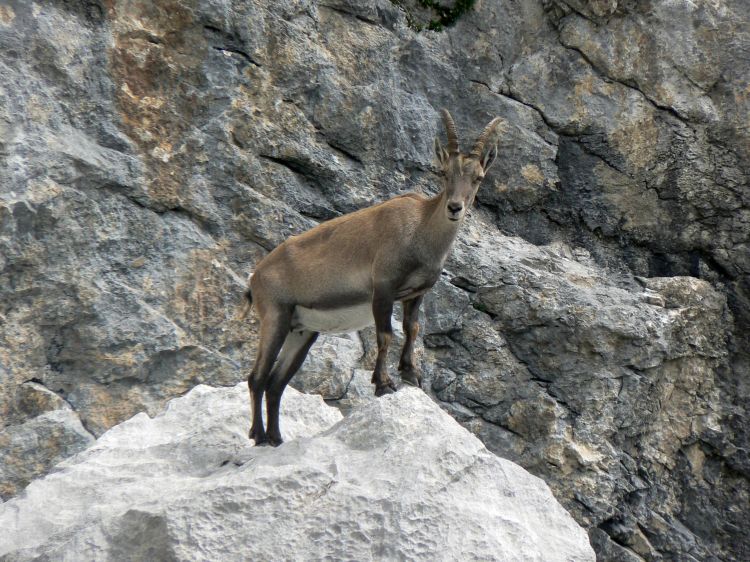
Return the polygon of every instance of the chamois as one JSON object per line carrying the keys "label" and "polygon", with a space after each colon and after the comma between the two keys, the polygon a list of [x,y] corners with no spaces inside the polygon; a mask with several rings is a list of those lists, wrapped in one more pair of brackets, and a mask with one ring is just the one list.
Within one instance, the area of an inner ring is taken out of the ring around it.
{"label": "chamois", "polygon": [[[502,119],[496,117],[483,130],[469,154],[461,154],[454,122],[447,109],[441,109],[448,142],[446,150],[436,137],[434,148],[441,171],[443,188],[437,196],[429,198],[413,193],[398,196],[379,204],[329,220],[299,235],[290,237],[261,260],[251,277],[246,295],[246,310],[254,305],[260,320],[260,341],[254,365],[248,379],[252,408],[252,425],[248,436],[257,444],[279,445],[282,441],[279,424],[280,400],[285,387],[300,367],[320,332],[352,332],[376,324],[378,354],[372,379],[377,397],[397,390],[387,373],[386,358],[392,335],[391,318],[395,300],[403,303],[403,326],[406,337],[398,367],[403,382],[421,387],[421,376],[415,369],[413,358],[414,343],[419,329],[418,314],[423,295],[436,283],[458,230],[485,174],[497,156],[497,144],[485,151],[486,143],[494,134]],[[263,424],[262,399],[266,392],[267,432]]]}

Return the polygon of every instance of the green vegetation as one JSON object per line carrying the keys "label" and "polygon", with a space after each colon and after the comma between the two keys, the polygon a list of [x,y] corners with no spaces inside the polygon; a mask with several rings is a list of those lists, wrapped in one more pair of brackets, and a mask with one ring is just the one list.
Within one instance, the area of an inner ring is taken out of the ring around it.
{"label": "green vegetation", "polygon": [[413,12],[406,6],[404,0],[391,0],[391,2],[398,6],[405,12],[408,24],[413,29],[417,31],[421,31],[425,29],[436,31],[441,31],[446,27],[453,25],[460,17],[472,8],[476,0],[455,0],[452,6],[446,6],[435,0],[414,0],[417,5],[429,11],[432,16],[427,23],[420,23]]}
{"label": "green vegetation", "polygon": [[486,314],[490,314],[489,310],[485,304],[480,302],[473,302],[472,304],[473,308],[477,310]]}

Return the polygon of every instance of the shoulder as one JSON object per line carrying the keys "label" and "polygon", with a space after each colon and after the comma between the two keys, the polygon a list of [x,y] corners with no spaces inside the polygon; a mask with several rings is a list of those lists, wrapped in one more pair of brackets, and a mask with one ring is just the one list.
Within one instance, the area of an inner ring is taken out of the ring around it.
{"label": "shoulder", "polygon": [[319,228],[324,226],[333,227],[349,222],[357,222],[369,216],[376,215],[385,215],[404,212],[412,212],[429,199],[424,196],[416,193],[407,193],[398,195],[387,200],[359,210],[333,219],[321,224]]}
{"label": "shoulder", "polygon": [[400,210],[411,211],[420,207],[428,200],[425,196],[415,193],[406,193],[404,194],[398,195],[384,202],[377,206],[385,210],[390,211],[398,209]]}
{"label": "shoulder", "polygon": [[428,198],[424,195],[412,192],[407,193],[398,195],[391,199],[391,200],[407,199],[411,199],[419,201],[426,201]]}
{"label": "shoulder", "polygon": [[376,204],[326,221],[305,232],[290,238],[283,244],[287,246],[303,246],[311,240],[324,240],[341,232],[353,230],[365,231],[368,227],[377,226],[379,231],[384,223],[409,221],[420,215],[422,205],[429,199],[417,193],[405,193]]}

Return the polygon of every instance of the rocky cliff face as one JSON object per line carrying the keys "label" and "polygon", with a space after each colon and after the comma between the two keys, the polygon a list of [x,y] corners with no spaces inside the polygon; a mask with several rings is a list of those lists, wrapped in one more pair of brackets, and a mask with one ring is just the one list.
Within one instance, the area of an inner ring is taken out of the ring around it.
{"label": "rocky cliff face", "polygon": [[[404,10],[391,2],[176,0],[167,1],[9,1],[0,6],[0,314],[0,495],[10,499],[32,479],[138,411],[157,412],[167,399],[204,382],[229,385],[243,379],[255,348],[256,324],[233,319],[246,277],[257,260],[286,237],[324,220],[406,191],[435,192],[430,143],[440,133],[436,108],[450,107],[465,139],[497,114],[509,125],[499,141],[501,155],[481,191],[439,284],[426,301],[420,362],[432,395],[497,453],[517,461],[547,481],[558,499],[588,531],[601,560],[726,560],[750,558],[746,521],[750,499],[748,347],[750,328],[750,223],[748,90],[749,14],[743,2],[481,1],[444,32],[414,31]],[[354,405],[369,390],[363,380],[372,364],[373,334],[322,339],[295,384]]]}

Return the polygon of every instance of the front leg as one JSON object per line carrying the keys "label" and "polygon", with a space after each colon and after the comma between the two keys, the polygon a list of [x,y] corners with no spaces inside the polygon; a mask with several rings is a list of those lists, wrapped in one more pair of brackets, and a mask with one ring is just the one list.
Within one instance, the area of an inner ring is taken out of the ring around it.
{"label": "front leg", "polygon": [[392,336],[392,331],[391,320],[394,300],[391,292],[384,290],[378,290],[376,287],[373,298],[373,312],[376,330],[378,351],[375,368],[371,382],[376,385],[375,395],[378,396],[385,394],[394,392],[396,388],[388,375],[386,362],[388,349]]}
{"label": "front leg", "polygon": [[412,299],[403,301],[403,327],[406,337],[400,359],[398,368],[403,382],[414,386],[421,387],[422,383],[421,376],[415,369],[413,354],[414,352],[414,345],[419,329],[419,308],[423,299],[422,294]]}

